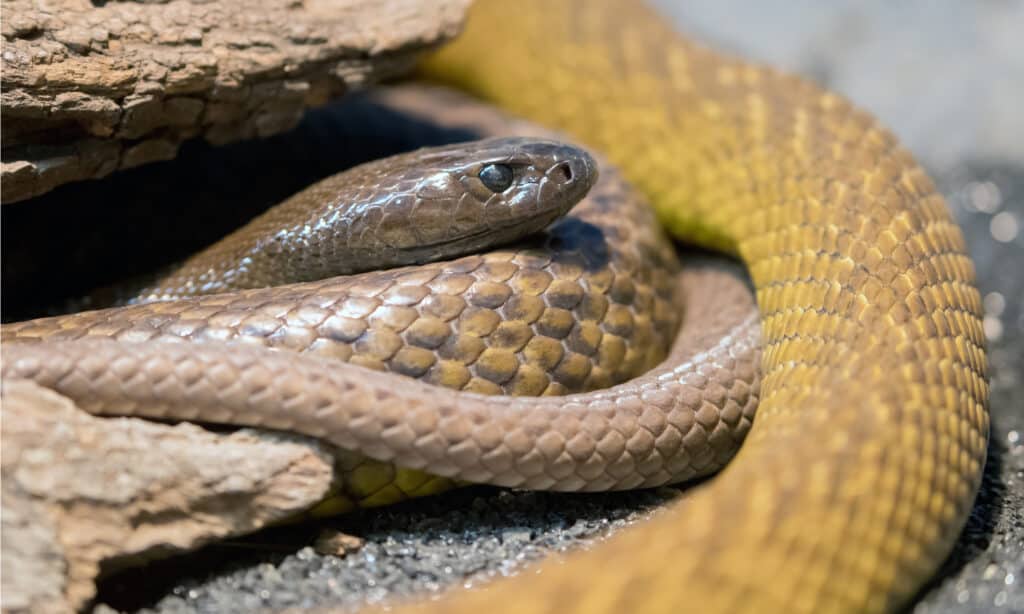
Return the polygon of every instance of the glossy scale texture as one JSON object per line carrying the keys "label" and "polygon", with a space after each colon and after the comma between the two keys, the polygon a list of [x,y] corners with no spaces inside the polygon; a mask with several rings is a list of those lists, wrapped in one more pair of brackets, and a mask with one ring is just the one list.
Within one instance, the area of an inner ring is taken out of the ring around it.
{"label": "glossy scale texture", "polygon": [[[338,446],[339,491],[314,512],[328,513],[392,502],[452,487],[451,478],[511,486],[566,490],[623,489],[681,481],[714,472],[732,457],[749,428],[760,382],[757,368],[759,334],[749,288],[735,272],[708,264],[684,274],[677,286],[679,262],[648,206],[607,166],[589,195],[561,222],[526,245],[452,261],[264,289],[193,297],[48,318],[4,326],[4,377],[30,377],[70,396],[88,411],[266,426],[321,436]],[[384,97],[395,110],[479,133],[549,134],[447,92],[398,91]],[[468,392],[550,396],[615,386],[560,398],[520,399],[486,397]],[[458,394],[365,368],[401,374],[465,392]],[[266,349],[300,352],[299,357]]]}
{"label": "glossy scale texture", "polygon": [[[806,82],[712,53],[680,38],[660,17],[632,1],[527,2],[481,2],[473,8],[466,34],[428,66],[429,74],[497,101],[508,108],[569,131],[606,152],[651,199],[661,219],[676,236],[733,252],[746,262],[757,288],[764,334],[762,401],[755,425],[737,458],[724,472],[651,520],[567,562],[545,562],[537,572],[418,608],[446,612],[679,612],[766,612],[886,611],[900,607],[934,573],[965,520],[981,475],[988,430],[986,367],[978,297],[963,240],[930,180],[887,131],[847,102]],[[346,410],[298,385],[278,384],[288,402],[264,405],[252,392],[288,369],[314,372],[324,365],[246,350],[223,356],[221,346],[174,347],[178,362],[154,344],[121,345],[107,340],[7,347],[4,375],[33,377],[90,407],[188,417],[199,407],[207,416],[322,433],[383,457],[411,439],[394,415],[373,414],[399,404],[422,409],[425,391],[372,379],[368,388],[339,381],[360,402]],[[456,466],[576,479],[587,475],[614,476],[619,468],[583,437],[565,447],[540,433],[535,449],[524,445],[527,462],[486,465],[487,452],[462,442],[496,442],[485,418],[475,429],[457,425],[432,437],[428,420],[424,446],[408,461],[421,464],[429,453],[439,472],[459,476]],[[687,393],[667,385],[655,391],[626,385],[561,401],[580,425],[615,426],[612,408],[637,418],[633,434],[681,417]],[[540,408],[547,400],[476,401],[477,396],[433,394],[441,416],[471,415],[505,404]],[[219,387],[217,368],[258,373],[277,364],[248,390]],[[160,406],[160,392],[135,376],[141,372],[160,374],[171,397],[191,403]],[[357,437],[367,423],[370,436],[396,432],[385,447]],[[316,420],[300,420],[286,410],[311,406]],[[654,382],[681,382],[681,371]],[[588,421],[577,402],[597,410]],[[596,449],[596,457],[573,454]]]}
{"label": "glossy scale texture", "polygon": [[677,612],[809,612],[893,610],[906,603],[946,557],[970,510],[982,473],[988,433],[986,356],[973,268],[960,232],[930,179],[887,130],[846,101],[803,80],[720,55],[681,38],[662,17],[633,0],[518,2],[513,10],[495,0],[475,3],[464,35],[427,65],[427,75],[466,89],[515,112],[564,130],[608,155],[649,198],[672,235],[738,254],[746,264],[756,285],[764,337],[762,402],[749,437],[728,469],[657,518],[563,564],[543,564],[539,572],[423,608],[449,612]]}

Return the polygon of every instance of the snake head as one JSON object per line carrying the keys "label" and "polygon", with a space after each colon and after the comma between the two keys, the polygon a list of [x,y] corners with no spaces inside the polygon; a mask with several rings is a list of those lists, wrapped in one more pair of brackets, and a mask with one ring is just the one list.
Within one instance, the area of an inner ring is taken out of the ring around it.
{"label": "snake head", "polygon": [[403,254],[403,261],[419,262],[469,253],[497,244],[508,243],[541,230],[566,213],[585,196],[598,177],[597,164],[587,152],[575,146],[544,139],[515,137],[489,139],[420,150],[406,155],[409,162],[416,161],[415,172],[411,166],[407,177],[418,176],[417,185],[408,192],[410,199],[401,216],[385,216],[375,234],[381,241]]}
{"label": "snake head", "polygon": [[494,138],[413,151],[363,164],[314,183],[183,264],[157,285],[132,290],[139,296],[163,297],[258,287],[434,261],[483,251],[542,230],[577,204],[597,180],[596,161],[582,149],[554,141],[534,138]]}

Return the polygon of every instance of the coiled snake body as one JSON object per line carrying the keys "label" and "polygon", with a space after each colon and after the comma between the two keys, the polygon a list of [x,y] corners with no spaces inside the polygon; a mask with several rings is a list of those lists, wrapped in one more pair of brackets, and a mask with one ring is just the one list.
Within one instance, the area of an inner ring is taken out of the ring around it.
{"label": "coiled snake body", "polygon": [[[731,458],[749,427],[759,386],[756,319],[750,294],[742,281],[719,266],[704,265],[684,274],[677,289],[678,259],[651,212],[607,167],[574,214],[529,244],[452,261],[237,292],[218,291],[278,282],[283,274],[264,263],[282,259],[284,269],[344,272],[354,265],[336,254],[360,255],[365,239],[406,236],[390,218],[403,215],[420,233],[439,236],[430,249],[449,254],[496,231],[501,239],[525,233],[567,209],[594,181],[594,160],[576,148],[536,139],[546,133],[447,92],[398,91],[378,96],[392,108],[458,126],[460,134],[532,134],[533,140],[507,137],[418,151],[361,166],[311,186],[216,244],[139,287],[127,306],[4,325],[5,377],[32,377],[70,396],[89,411],[249,424],[300,431],[337,444],[341,485],[315,514],[389,503],[451,487],[451,478],[511,486],[565,490],[606,490],[658,485],[708,474]],[[607,390],[563,399],[518,399],[446,394],[435,388],[336,364],[336,360],[398,373],[467,392],[555,395],[598,388]],[[679,292],[710,294],[716,299],[690,308],[669,360],[660,365],[680,324]],[[515,167],[508,186],[494,194],[477,177],[494,162]],[[303,353],[305,359],[245,350],[254,345]],[[452,232],[446,216],[466,208],[462,227]],[[386,199],[402,201],[378,215],[367,204]],[[403,254],[419,255],[419,241],[411,237]],[[289,243],[308,243],[304,250],[281,249]],[[334,232],[334,219],[340,213],[348,219]],[[322,227],[320,239],[310,240],[308,230]],[[414,182],[398,190],[394,177]],[[158,341],[195,341],[170,347]],[[487,204],[472,208],[466,198]]]}
{"label": "coiled snake body", "polygon": [[[880,611],[901,606],[942,562],[965,519],[980,479],[988,433],[986,367],[978,296],[961,236],[930,180],[887,131],[843,100],[802,81],[720,56],[681,40],[657,16],[627,0],[602,2],[529,0],[514,7],[492,0],[474,6],[465,35],[426,66],[428,73],[570,133],[604,151],[651,198],[660,218],[675,236],[735,253],[745,262],[755,283],[763,330],[763,382],[757,420],[736,459],[721,474],[642,527],[622,534],[566,564],[544,563],[542,571],[421,608],[448,611],[612,612],[617,611]],[[69,349],[59,359],[101,373],[106,365]],[[60,391],[89,398],[89,381],[71,378]],[[171,371],[170,363],[148,354],[139,358],[153,369]],[[443,393],[445,411],[456,411],[463,397]],[[287,415],[277,414],[268,424],[289,427]],[[359,399],[374,394],[372,388],[349,390]],[[626,403],[658,402],[640,396]],[[325,398],[322,414],[334,413]]]}

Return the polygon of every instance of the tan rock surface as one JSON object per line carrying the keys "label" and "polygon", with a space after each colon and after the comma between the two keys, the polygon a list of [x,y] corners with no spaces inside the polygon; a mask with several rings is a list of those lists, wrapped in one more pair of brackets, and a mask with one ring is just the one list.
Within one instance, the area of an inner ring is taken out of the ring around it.
{"label": "tan rock surface", "polygon": [[77,409],[70,400],[26,381],[4,381],[2,392],[2,508],[0,514],[3,549],[1,595],[3,612],[72,612],[81,608],[93,597],[96,574],[151,557],[191,549],[220,538],[251,531],[305,509],[323,497],[333,479],[332,458],[327,448],[309,439],[251,431],[217,434],[187,423],[173,426],[129,418],[115,419],[93,417]]}
{"label": "tan rock surface", "polygon": [[177,0],[150,2],[94,2],[90,0],[4,0],[2,6],[2,100],[3,118],[2,201],[12,202],[38,195],[66,182],[104,176],[115,170],[174,157],[181,141],[198,135],[215,143],[274,134],[294,126],[306,106],[319,104],[352,88],[407,71],[419,53],[451,38],[459,28],[468,0],[268,0],[257,2],[246,0]]}

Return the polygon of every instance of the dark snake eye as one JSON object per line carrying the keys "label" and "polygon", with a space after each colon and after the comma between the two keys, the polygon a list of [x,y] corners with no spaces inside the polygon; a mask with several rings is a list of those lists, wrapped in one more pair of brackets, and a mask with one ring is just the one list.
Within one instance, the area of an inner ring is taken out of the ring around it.
{"label": "dark snake eye", "polygon": [[482,168],[478,175],[483,184],[489,189],[496,193],[502,192],[509,188],[513,181],[513,171],[508,165],[500,164],[488,164]]}

